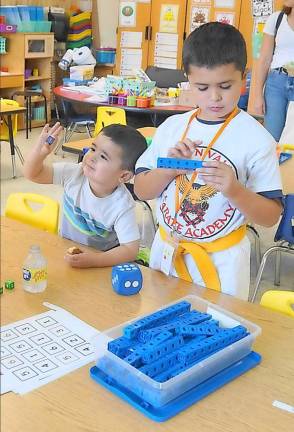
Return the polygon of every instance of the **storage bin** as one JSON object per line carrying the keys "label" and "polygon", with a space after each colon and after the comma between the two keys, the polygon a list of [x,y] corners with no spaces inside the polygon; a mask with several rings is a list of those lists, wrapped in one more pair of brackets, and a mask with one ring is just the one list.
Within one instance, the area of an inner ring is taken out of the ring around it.
{"label": "storage bin", "polygon": [[133,96],[131,95],[127,97],[127,106],[131,106],[135,107],[136,105],[136,96]]}
{"label": "storage bin", "polygon": [[150,107],[150,99],[152,98],[148,97],[137,97],[136,102],[137,107],[140,108],[146,108]]}
{"label": "storage bin", "polygon": [[116,50],[112,48],[101,48],[96,51],[96,57],[97,63],[102,64],[114,64],[115,62],[115,56]]}
{"label": "storage bin", "polygon": [[118,97],[117,104],[123,106],[127,105],[127,96],[125,95],[119,95]]}
{"label": "storage bin", "polygon": [[118,96],[116,95],[109,95],[109,104],[117,104],[118,102]]}
{"label": "storage bin", "polygon": [[2,23],[0,23],[0,32],[3,33],[15,33],[17,29],[17,25],[13,25]]}
{"label": "storage bin", "polygon": [[240,324],[246,328],[248,333],[245,337],[212,354],[165,382],[158,382],[146,375],[117,356],[108,350],[108,343],[117,338],[121,337],[124,332],[124,327],[144,317],[142,316],[100,333],[95,340],[95,346],[97,358],[96,366],[108,376],[110,380],[113,379],[126,389],[129,390],[154,407],[161,407],[191,389],[248,355],[252,350],[252,346],[256,338],[261,332],[260,327],[249,321],[201,298],[194,295],[189,295],[159,309],[160,310],[177,303],[181,301],[186,301],[191,303],[191,309],[210,314],[214,320],[218,320],[222,327],[232,328]]}
{"label": "storage bin", "polygon": [[52,23],[51,21],[35,21],[34,24],[35,24],[34,31],[37,32],[49,32],[51,31],[51,27]]}

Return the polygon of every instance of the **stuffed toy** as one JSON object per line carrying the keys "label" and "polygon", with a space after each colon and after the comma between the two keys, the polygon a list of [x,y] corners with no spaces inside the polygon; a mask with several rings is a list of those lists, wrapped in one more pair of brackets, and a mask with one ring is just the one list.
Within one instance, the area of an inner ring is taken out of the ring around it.
{"label": "stuffed toy", "polygon": [[95,65],[96,61],[91,51],[87,46],[83,46],[83,47],[71,49],[68,49],[61,60],[58,64],[59,67],[63,70],[67,70],[70,65]]}

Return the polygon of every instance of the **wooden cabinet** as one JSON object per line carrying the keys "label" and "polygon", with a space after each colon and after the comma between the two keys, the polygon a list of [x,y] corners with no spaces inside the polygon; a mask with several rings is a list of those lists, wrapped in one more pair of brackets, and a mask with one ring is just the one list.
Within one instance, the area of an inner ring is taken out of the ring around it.
{"label": "wooden cabinet", "polygon": [[154,0],[143,2],[135,2],[135,19],[129,26],[120,24],[117,30],[117,49],[115,73],[125,75],[130,74],[133,69],[141,68],[144,70],[149,66],[168,67],[172,69],[177,69],[181,68],[181,57],[185,31],[186,0],[169,0],[167,3],[163,0]]}
{"label": "wooden cabinet", "polygon": [[[53,33],[14,33],[2,35],[6,37],[7,53],[1,56],[1,67],[6,67],[8,70],[8,74],[0,76],[0,81],[1,97],[11,98],[16,91],[22,91],[33,88],[42,90],[47,100],[47,110],[49,120],[50,118],[50,105],[52,92],[51,83],[51,66],[54,50],[54,37]],[[32,98],[32,127],[41,126],[45,124],[45,115],[44,98],[36,96]],[[24,128],[24,123],[23,116],[19,116],[19,128]],[[24,104],[24,99],[21,95],[15,99],[22,105]]]}

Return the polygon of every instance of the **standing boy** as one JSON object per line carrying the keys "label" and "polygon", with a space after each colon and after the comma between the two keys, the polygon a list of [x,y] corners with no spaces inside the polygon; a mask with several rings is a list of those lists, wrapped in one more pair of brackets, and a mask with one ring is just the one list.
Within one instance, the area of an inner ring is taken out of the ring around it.
{"label": "standing boy", "polygon": [[[150,262],[151,267],[179,277],[247,300],[250,280],[250,245],[246,235],[246,221],[270,227],[278,221],[281,211],[281,183],[274,139],[255,119],[237,108],[246,62],[246,45],[241,33],[232,26],[213,22],[201,26],[189,35],[185,42],[183,52],[183,62],[198,109],[194,111],[170,117],[158,129],[151,145],[136,163],[135,192],[140,199],[158,198],[157,215],[159,226],[152,248]],[[203,167],[193,174],[171,169],[156,169],[158,157],[189,158],[204,160]]]}
{"label": "standing boy", "polygon": [[135,260],[139,247],[139,232],[135,217],[135,202],[124,184],[130,180],[133,176],[136,161],[146,148],[145,138],[137,131],[131,127],[117,124],[105,127],[93,141],[92,145],[80,164],[70,163],[54,163],[53,166],[44,164],[44,160],[54,149],[54,143],[62,130],[58,122],[51,129],[46,124],[39,138],[26,159],[24,166],[24,173],[25,177],[37,183],[60,184],[64,186],[63,209],[63,215],[60,234],[64,237],[85,245],[93,247],[97,251],[83,251],[74,255],[66,254],[65,259],[71,266],[80,268],[113,266],[125,262]]}

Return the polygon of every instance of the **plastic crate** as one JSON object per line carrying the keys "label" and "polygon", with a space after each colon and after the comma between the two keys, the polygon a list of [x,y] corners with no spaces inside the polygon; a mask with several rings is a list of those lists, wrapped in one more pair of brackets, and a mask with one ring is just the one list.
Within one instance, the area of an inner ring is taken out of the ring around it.
{"label": "plastic crate", "polygon": [[0,32],[3,33],[15,33],[17,29],[17,25],[12,25],[8,24],[0,23]]}
{"label": "plastic crate", "polygon": [[6,38],[0,36],[0,54],[5,54],[6,52]]}
{"label": "plastic crate", "polygon": [[96,60],[98,64],[114,64],[115,62],[115,56],[116,50],[112,48],[101,48],[96,51]]}
{"label": "plastic crate", "polygon": [[246,328],[248,333],[245,337],[208,356],[179,374],[164,382],[160,382],[156,381],[108,350],[108,343],[124,335],[124,328],[144,317],[143,316],[108,330],[99,334],[95,341],[95,346],[97,354],[97,367],[111,379],[115,380],[120,385],[135,394],[141,399],[149,403],[154,407],[161,407],[166,404],[233,364],[237,362],[251,353],[253,343],[258,335],[261,333],[261,329],[257,325],[221,308],[205,300],[194,295],[189,295],[158,310],[160,310],[177,303],[181,301],[186,301],[191,303],[191,308],[200,312],[212,315],[212,319],[218,320],[221,326],[231,328],[240,324]]}

